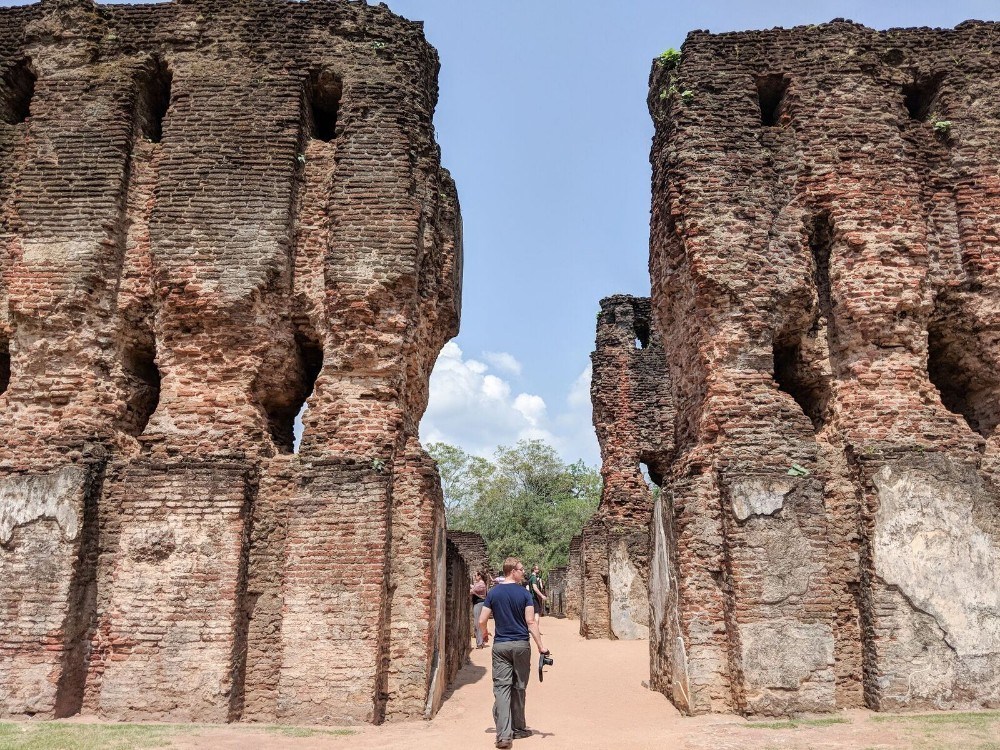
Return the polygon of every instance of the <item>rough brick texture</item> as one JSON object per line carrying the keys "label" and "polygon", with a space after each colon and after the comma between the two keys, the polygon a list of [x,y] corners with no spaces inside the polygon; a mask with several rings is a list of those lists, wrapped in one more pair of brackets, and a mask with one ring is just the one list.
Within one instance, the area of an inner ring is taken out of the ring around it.
{"label": "rough brick texture", "polygon": [[[0,9],[0,568],[7,585],[0,597],[0,715],[66,716],[83,709],[116,719],[237,720],[338,723],[433,714],[443,693],[446,608],[444,514],[436,468],[415,439],[437,353],[458,328],[461,291],[461,221],[453,182],[441,167],[432,124],[438,62],[419,25],[363,3],[211,0],[130,6],[95,5],[88,0],[44,0],[36,5]],[[293,454],[293,419],[307,401],[301,450]]]}
{"label": "rough brick texture", "polygon": [[459,670],[468,662],[472,647],[472,639],[474,634],[471,613],[472,608],[467,583],[470,578],[470,571],[458,545],[453,542],[449,532],[447,542],[447,601],[446,612],[447,624],[446,628],[447,634],[445,660],[445,684],[450,684],[455,678]]}
{"label": "rough brick texture", "polygon": [[564,609],[566,617],[577,620],[580,616],[582,589],[582,566],[581,549],[582,539],[579,534],[571,538],[569,549],[569,561],[567,567],[565,586],[566,592]]}
{"label": "rough brick texture", "polygon": [[686,712],[725,711],[773,714],[867,704],[876,709],[965,708],[1000,705],[1000,515],[998,410],[1000,399],[1000,197],[999,28],[972,21],[951,30],[871,30],[847,21],[814,27],[716,35],[696,31],[687,38],[679,66],[654,62],[648,103],[655,123],[650,264],[654,325],[660,332],[676,407],[676,449],[654,517],[651,583],[653,683]]}
{"label": "rough brick texture", "polygon": [[474,576],[476,572],[481,572],[488,587],[492,586],[494,577],[490,570],[486,543],[482,536],[473,532],[456,531],[448,530],[447,535],[448,540],[454,544],[465,562],[469,575],[470,584],[474,582]]}
{"label": "rough brick texture", "polygon": [[548,598],[545,615],[562,618],[566,617],[565,605],[566,597],[566,580],[567,566],[561,566],[551,569],[548,573],[546,584]]}
{"label": "rough brick texture", "polygon": [[648,592],[650,523],[654,497],[640,468],[644,465],[657,483],[668,466],[668,455],[672,449],[673,406],[663,349],[652,325],[650,299],[619,295],[602,300],[597,325],[596,348],[592,355],[593,375],[591,390],[594,423],[602,454],[602,497],[597,513],[584,527],[580,549],[583,561],[580,612],[580,633],[589,638],[646,639],[649,627],[649,597]]}

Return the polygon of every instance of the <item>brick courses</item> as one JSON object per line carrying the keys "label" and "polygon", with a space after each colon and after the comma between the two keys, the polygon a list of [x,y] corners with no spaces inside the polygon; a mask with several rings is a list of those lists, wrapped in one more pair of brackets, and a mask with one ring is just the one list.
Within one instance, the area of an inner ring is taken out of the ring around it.
{"label": "brick courses", "polygon": [[447,535],[448,540],[452,542],[463,559],[469,574],[470,584],[474,582],[474,576],[475,572],[481,572],[488,587],[492,586],[494,577],[490,570],[486,543],[482,536],[477,533],[471,532],[448,530]]}
{"label": "brick courses", "polygon": [[673,406],[662,346],[652,323],[650,299],[619,295],[602,299],[597,324],[596,347],[592,355],[593,373],[592,386],[593,418],[602,456],[602,498],[597,512],[586,524],[581,535],[580,633],[589,638],[637,639],[649,636],[649,545],[653,495],[641,471],[642,465],[657,482],[666,470],[672,445]]}
{"label": "brick courses", "polygon": [[996,227],[1000,118],[992,105],[1000,91],[994,59],[1000,46],[997,24],[966,22],[953,30],[901,29],[880,32],[841,19],[821,26],[727,34],[691,33],[679,63],[655,61],[650,80],[649,108],[655,123],[650,267],[654,326],[660,333],[676,408],[674,452],[653,517],[651,583],[653,684],[685,712],[728,711],[769,714],[865,705],[877,709],[971,708],[1000,706],[1000,601],[995,579],[1000,561],[998,498],[1000,371],[1000,235]]}
{"label": "brick courses", "polygon": [[[433,714],[443,693],[446,610],[444,515],[436,469],[416,440],[431,368],[443,344],[457,333],[461,298],[461,236],[457,195],[432,136],[438,62],[419,25],[364,3],[212,0],[131,6],[96,5],[88,0],[46,0],[0,11],[0,569],[10,585],[0,597],[0,715],[66,716],[84,710],[119,719],[369,722]],[[301,449],[292,454],[293,419],[308,398]]]}
{"label": "brick courses", "polygon": [[569,548],[569,560],[566,573],[565,586],[566,591],[564,609],[566,617],[577,620],[580,616],[581,599],[582,573],[581,544],[582,540],[580,535],[576,535],[571,538]]}

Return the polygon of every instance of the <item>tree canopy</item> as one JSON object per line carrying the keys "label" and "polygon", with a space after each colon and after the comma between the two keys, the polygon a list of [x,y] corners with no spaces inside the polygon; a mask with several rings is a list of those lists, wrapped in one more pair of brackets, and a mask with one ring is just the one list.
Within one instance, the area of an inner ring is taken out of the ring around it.
{"label": "tree canopy", "polygon": [[580,461],[570,464],[563,462],[554,449],[541,440],[519,441],[515,447],[498,447],[491,459],[471,455],[457,447],[442,443],[431,443],[427,449],[438,463],[444,492],[448,529],[478,532],[486,542],[491,566],[496,570],[508,555],[518,556],[527,564],[538,563],[545,570],[567,564],[570,538],[580,531],[600,503],[601,479],[598,471]]}

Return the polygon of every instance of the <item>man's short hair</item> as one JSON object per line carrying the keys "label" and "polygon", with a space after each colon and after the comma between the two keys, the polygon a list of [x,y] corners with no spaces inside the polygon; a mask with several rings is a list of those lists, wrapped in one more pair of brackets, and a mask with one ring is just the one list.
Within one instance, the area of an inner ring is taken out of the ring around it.
{"label": "man's short hair", "polygon": [[509,576],[513,570],[517,567],[520,562],[518,558],[514,557],[507,557],[503,563],[503,573],[505,577]]}

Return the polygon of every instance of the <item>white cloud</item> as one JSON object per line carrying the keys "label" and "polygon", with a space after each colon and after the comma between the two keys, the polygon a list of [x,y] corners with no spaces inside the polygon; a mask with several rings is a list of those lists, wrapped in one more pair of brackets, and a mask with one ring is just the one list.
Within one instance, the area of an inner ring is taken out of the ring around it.
{"label": "white cloud", "polygon": [[592,365],[588,364],[572,385],[567,398],[567,402],[570,407],[574,409],[591,409],[591,404],[590,391],[592,379]]}
{"label": "white cloud", "polygon": [[522,373],[522,365],[514,356],[506,352],[492,352],[488,351],[483,353],[483,358],[498,370],[519,377]]}
{"label": "white cloud", "polygon": [[530,425],[536,426],[545,420],[546,412],[546,405],[543,399],[539,396],[521,393],[514,399],[513,408],[521,414]]}
{"label": "white cloud", "polygon": [[[444,442],[458,446],[473,454],[490,456],[499,445],[512,445],[520,440],[541,439],[554,446],[567,462],[583,458],[588,464],[595,465],[600,461],[592,425],[589,394],[590,370],[589,364],[568,389],[564,407],[552,416],[542,396],[526,392],[514,392],[509,383],[479,360],[465,359],[460,346],[450,341],[442,350],[431,376],[429,405],[420,426],[423,443]],[[513,356],[505,353],[498,360],[494,353],[484,353],[482,357],[501,373],[519,374],[520,364]],[[517,365],[518,373],[514,373],[512,363]]]}

